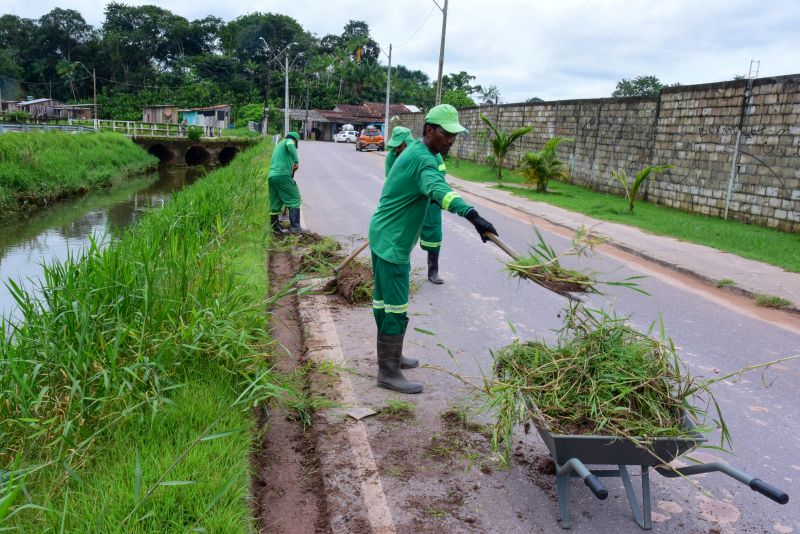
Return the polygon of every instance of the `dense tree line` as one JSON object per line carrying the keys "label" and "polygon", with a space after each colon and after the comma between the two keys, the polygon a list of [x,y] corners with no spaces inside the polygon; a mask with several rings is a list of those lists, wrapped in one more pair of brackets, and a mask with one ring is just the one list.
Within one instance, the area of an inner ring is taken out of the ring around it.
{"label": "dense tree line", "polygon": [[[270,103],[272,107],[283,107],[283,65],[274,56],[288,46],[291,58],[296,59],[290,72],[291,106],[304,107],[307,98],[310,108],[329,109],[338,103],[349,104],[385,100],[386,67],[381,62],[381,51],[364,21],[350,21],[339,35],[317,36],[306,31],[296,19],[276,13],[251,13],[227,22],[212,16],[190,21],[158,6],[131,6],[113,1],[105,7],[105,20],[99,28],[89,25],[77,10],[57,8],[36,20],[6,14],[0,17],[0,80],[3,98],[51,97],[70,102],[91,102],[94,69],[96,76],[100,118],[140,119],[142,105],[171,103],[180,106],[202,106],[228,102],[238,109],[246,105]],[[393,101],[429,108],[435,99],[435,83],[425,73],[399,65],[392,70]],[[443,83],[444,100],[460,107],[475,104],[470,95],[481,92],[481,86],[471,85],[475,78],[464,72],[445,76]]]}

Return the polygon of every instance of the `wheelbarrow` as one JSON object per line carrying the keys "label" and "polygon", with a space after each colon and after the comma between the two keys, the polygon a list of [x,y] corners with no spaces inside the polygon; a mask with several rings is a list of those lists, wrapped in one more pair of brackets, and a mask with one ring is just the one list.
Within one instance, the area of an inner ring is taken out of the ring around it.
{"label": "wheelbarrow", "polygon": [[[790,500],[786,493],[723,462],[706,463],[677,468],[666,467],[665,464],[694,449],[706,441],[688,417],[684,414],[684,427],[687,431],[687,437],[676,438],[664,437],[641,439],[637,443],[630,439],[618,436],[566,435],[554,434],[534,421],[536,429],[549,450],[555,465],[558,500],[562,528],[570,529],[570,478],[575,477],[581,478],[597,499],[606,500],[608,492],[599,479],[603,477],[621,477],[636,523],[644,530],[652,530],[651,503],[649,471],[651,467],[661,475],[670,478],[714,472],[724,473],[774,501],[784,505]],[[638,466],[641,470],[641,485],[642,503],[640,507],[627,466]],[[589,469],[586,465],[616,465],[618,469]]]}

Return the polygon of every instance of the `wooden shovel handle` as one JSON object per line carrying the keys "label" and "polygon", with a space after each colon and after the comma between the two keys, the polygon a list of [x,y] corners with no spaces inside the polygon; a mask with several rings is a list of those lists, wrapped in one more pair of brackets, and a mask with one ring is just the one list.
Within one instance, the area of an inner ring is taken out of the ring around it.
{"label": "wooden shovel handle", "polygon": [[499,238],[495,233],[488,232],[483,235],[495,244],[513,259],[518,261],[521,257],[521,255],[515,250]]}
{"label": "wooden shovel handle", "polygon": [[351,261],[365,249],[366,249],[370,242],[366,241],[361,245],[353,252],[342,261],[334,270],[334,274],[337,274]]}

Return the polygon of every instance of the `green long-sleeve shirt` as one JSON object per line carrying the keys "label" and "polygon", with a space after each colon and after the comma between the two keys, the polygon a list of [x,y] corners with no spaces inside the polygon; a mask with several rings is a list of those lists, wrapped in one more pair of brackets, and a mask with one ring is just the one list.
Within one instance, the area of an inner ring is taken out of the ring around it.
{"label": "green long-sleeve shirt", "polygon": [[379,204],[370,222],[369,235],[370,248],[378,256],[388,262],[399,264],[409,263],[411,251],[418,240],[429,203],[434,200],[445,210],[464,216],[473,208],[447,185],[439,168],[443,163],[441,159],[434,156],[423,142],[416,140],[411,142],[393,164],[383,188]]}
{"label": "green long-sleeve shirt", "polygon": [[294,139],[287,137],[276,145],[271,158],[269,177],[284,176],[293,177],[293,165],[299,163],[299,160]]}

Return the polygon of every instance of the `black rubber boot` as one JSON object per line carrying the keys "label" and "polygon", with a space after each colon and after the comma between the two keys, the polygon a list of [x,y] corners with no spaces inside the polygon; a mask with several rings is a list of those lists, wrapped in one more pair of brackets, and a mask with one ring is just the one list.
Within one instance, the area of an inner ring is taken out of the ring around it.
{"label": "black rubber boot", "polygon": [[283,236],[284,232],[280,224],[279,215],[270,215],[270,222],[273,234],[273,235],[278,236]]}
{"label": "black rubber boot", "polygon": [[[413,358],[409,358],[401,354],[401,358],[400,369],[410,369],[419,367],[419,361]],[[405,326],[402,333],[403,339],[406,333],[408,324],[408,319],[406,318]]]}
{"label": "black rubber boot", "polygon": [[289,208],[289,219],[290,223],[289,232],[292,234],[297,234],[302,233],[302,229],[300,226],[300,208]]}
{"label": "black rubber boot", "polygon": [[428,251],[428,280],[432,283],[438,285],[442,284],[445,282],[438,277],[438,264],[439,252]]}
{"label": "black rubber boot", "polygon": [[421,393],[423,389],[423,384],[406,379],[401,370],[400,363],[401,363],[404,334],[393,335],[389,335],[378,332],[377,342],[378,368],[377,386],[406,394],[412,394]]}

